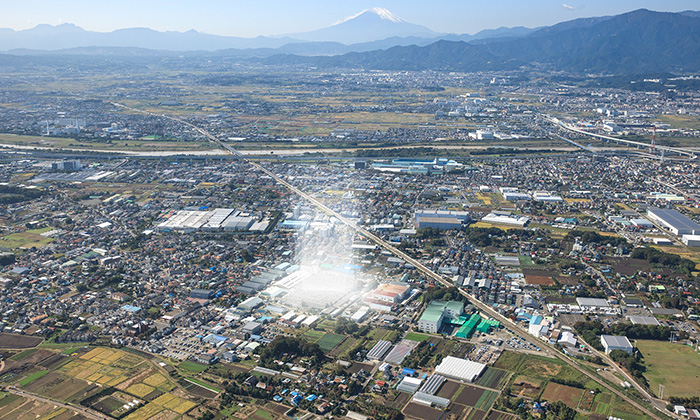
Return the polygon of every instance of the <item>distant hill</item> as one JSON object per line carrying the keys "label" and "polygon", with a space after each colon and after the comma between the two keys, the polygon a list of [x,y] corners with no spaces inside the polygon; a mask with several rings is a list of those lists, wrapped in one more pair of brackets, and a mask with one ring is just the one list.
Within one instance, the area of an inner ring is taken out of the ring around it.
{"label": "distant hill", "polygon": [[334,57],[312,57],[276,56],[265,59],[267,63],[301,63],[324,66],[368,68],[372,69],[477,71],[491,69],[511,69],[523,66],[532,68],[543,65],[562,70],[578,72],[611,73],[686,72],[700,70],[700,18],[691,13],[663,13],[643,9],[616,16],[576,20],[540,29],[520,38],[506,38],[461,42],[441,41],[425,46],[394,47],[387,50],[348,54]]}
{"label": "distant hill", "polygon": [[[482,31],[473,35],[436,34],[426,28],[406,22],[383,9],[371,9],[330,27],[302,34],[278,38],[261,37],[252,39],[215,36],[192,31],[184,32],[160,32],[144,28],[125,29],[107,33],[91,32],[70,24],[56,26],[42,25],[23,31],[0,29],[0,51],[9,51],[14,56],[64,56],[75,62],[86,56],[121,58],[145,62],[148,58],[167,59],[178,56],[184,59],[217,60],[252,60],[264,64],[293,64],[323,67],[393,70],[430,70],[463,71],[531,69],[544,68],[584,74],[634,74],[700,72],[700,12],[663,13],[642,9],[620,15],[578,19],[536,29],[517,27]],[[5,55],[5,64],[24,62]],[[363,37],[374,40],[349,44]]]}

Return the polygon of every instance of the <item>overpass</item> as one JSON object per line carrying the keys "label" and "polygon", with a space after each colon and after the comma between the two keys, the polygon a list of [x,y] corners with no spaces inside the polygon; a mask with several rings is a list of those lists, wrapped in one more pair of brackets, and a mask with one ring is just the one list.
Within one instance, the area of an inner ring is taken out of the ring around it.
{"label": "overpass", "polygon": [[[673,154],[687,157],[688,159],[693,160],[697,159],[697,155],[693,151],[680,148],[666,146],[654,145],[642,142],[623,139],[590,132],[582,130],[557,118],[542,114],[541,117],[550,122],[564,129],[578,134],[595,138],[607,142],[612,142],[632,147],[649,149],[651,154],[657,150],[663,153]],[[568,140],[569,143],[576,144]]]}

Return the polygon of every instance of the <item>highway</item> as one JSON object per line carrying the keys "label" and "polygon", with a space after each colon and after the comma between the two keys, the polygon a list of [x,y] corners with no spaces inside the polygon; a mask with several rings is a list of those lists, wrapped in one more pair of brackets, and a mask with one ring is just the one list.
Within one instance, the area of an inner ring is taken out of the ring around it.
{"label": "highway", "polygon": [[[445,287],[455,287],[452,283],[416,260],[377,236],[340,215],[320,201],[296,187],[259,164],[244,157],[229,145],[224,143],[204,130],[182,120],[160,114],[161,116],[184,124],[195,129],[212,141],[232,154],[239,157],[253,167],[261,171],[292,192],[304,199],[329,216],[334,217],[359,234],[369,239],[377,245],[415,267],[422,274]],[[560,352],[547,342],[537,339],[511,320],[477,299],[465,290],[458,288],[459,292],[464,296],[477,308],[505,326],[509,326],[511,330],[524,339],[545,351],[549,356],[557,358],[601,385],[645,414],[657,420],[662,420],[659,416],[637,402],[616,388],[609,385],[600,378],[579,365],[578,361]],[[631,377],[630,382],[641,388]],[[154,115],[160,115],[143,111],[139,111]],[[645,394],[641,394],[647,398]]]}
{"label": "highway", "polygon": [[[638,148],[643,148],[648,150],[652,148],[651,144],[617,138],[589,132],[579,129],[556,118],[546,115],[541,115],[541,117],[562,128],[575,133],[595,138],[609,142],[619,143]],[[680,148],[666,146],[654,145],[653,148],[666,153],[682,155],[691,160],[697,159],[697,155],[692,151]]]}

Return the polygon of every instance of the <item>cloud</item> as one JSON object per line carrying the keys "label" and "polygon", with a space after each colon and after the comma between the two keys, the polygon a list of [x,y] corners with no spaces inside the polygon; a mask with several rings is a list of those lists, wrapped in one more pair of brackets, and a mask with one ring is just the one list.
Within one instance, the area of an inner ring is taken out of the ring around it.
{"label": "cloud", "polygon": [[569,10],[573,10],[577,9],[576,7],[566,4],[562,4],[561,6],[566,9]]}

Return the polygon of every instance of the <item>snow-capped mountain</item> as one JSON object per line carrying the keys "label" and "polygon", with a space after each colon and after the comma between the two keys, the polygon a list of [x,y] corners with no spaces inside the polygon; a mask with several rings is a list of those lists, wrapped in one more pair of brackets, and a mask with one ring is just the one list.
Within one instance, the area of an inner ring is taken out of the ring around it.
{"label": "snow-capped mountain", "polygon": [[329,27],[313,31],[286,35],[289,37],[309,41],[339,42],[347,45],[375,41],[395,37],[403,38],[408,37],[433,38],[442,35],[423,26],[407,22],[384,8],[375,7],[348,17]]}

